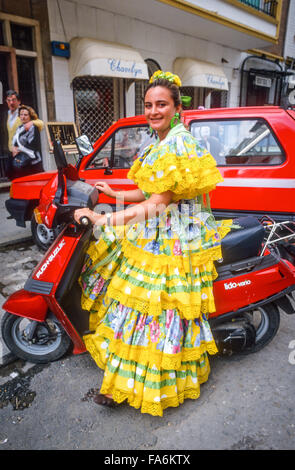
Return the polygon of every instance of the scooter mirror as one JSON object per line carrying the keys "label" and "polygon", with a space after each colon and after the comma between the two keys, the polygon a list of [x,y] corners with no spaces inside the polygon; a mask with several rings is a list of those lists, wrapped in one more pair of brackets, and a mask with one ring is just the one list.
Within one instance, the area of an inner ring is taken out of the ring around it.
{"label": "scooter mirror", "polygon": [[89,139],[86,135],[81,135],[83,136],[80,136],[75,139],[77,147],[81,155],[84,156],[88,155],[94,151],[94,149]]}
{"label": "scooter mirror", "polygon": [[68,165],[61,143],[59,140],[57,141],[54,140],[53,143],[54,156],[56,165],[58,170],[60,170],[67,167]]}

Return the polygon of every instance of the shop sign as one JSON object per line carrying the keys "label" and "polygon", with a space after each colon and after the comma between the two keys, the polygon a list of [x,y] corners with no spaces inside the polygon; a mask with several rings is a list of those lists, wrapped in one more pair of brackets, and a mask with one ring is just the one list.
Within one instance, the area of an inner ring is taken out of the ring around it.
{"label": "shop sign", "polygon": [[255,78],[255,82],[254,82],[256,86],[267,87],[267,88],[271,88],[272,84],[272,79],[267,77],[259,76],[256,75]]}
{"label": "shop sign", "polygon": [[227,89],[227,84],[225,79],[224,78],[224,77],[219,76],[210,74],[206,74],[207,83],[209,88],[222,89]]}
{"label": "shop sign", "polygon": [[120,76],[130,78],[146,78],[146,71],[144,68],[145,64],[136,63],[136,62],[125,61],[120,59],[108,58],[107,61],[106,66],[108,69],[108,75],[116,76]]}

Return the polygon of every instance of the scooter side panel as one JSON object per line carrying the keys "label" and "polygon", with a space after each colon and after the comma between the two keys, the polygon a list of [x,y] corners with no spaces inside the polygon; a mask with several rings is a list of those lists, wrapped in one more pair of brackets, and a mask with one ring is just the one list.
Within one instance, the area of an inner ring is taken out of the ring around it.
{"label": "scooter side panel", "polygon": [[43,282],[50,282],[57,286],[59,281],[62,276],[65,269],[68,261],[80,237],[75,237],[71,236],[68,230],[68,226],[61,233],[56,240],[51,246],[45,255],[43,259],[37,266],[31,275],[32,279]]}
{"label": "scooter side panel", "polygon": [[248,305],[253,304],[282,291],[288,287],[295,284],[295,270],[292,265],[288,266],[284,261],[280,261],[279,263],[273,266],[240,275],[214,282],[214,293],[216,312],[211,314],[210,317],[215,317],[233,311],[235,311]]}

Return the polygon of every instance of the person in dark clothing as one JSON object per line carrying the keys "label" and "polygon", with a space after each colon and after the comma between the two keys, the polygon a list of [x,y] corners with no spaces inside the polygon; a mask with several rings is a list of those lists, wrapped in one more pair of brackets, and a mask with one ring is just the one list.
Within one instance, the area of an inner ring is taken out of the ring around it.
{"label": "person in dark clothing", "polygon": [[19,117],[22,123],[17,129],[12,140],[12,164],[11,179],[12,179],[30,174],[42,172],[44,171],[42,163],[40,133],[38,128],[33,124],[27,131],[26,124],[31,121],[35,121],[39,118],[33,108],[22,104],[19,108]]}

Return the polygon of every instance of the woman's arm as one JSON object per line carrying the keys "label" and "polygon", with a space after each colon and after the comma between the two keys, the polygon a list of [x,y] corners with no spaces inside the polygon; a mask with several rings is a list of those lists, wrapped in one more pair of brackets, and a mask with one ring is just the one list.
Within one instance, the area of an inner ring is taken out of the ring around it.
{"label": "woman's arm", "polygon": [[[150,198],[140,203],[121,211],[112,213],[109,221],[110,225],[124,225],[139,222],[161,214],[171,202],[173,193],[171,191],[167,191],[160,194],[152,194]],[[89,218],[93,224],[100,225],[106,225],[108,221],[106,214],[98,214],[88,209],[79,209],[74,212],[74,217],[77,222],[79,222],[81,217],[85,216]]]}
{"label": "woman's arm", "polygon": [[13,146],[12,149],[12,156],[15,157],[19,152],[20,151],[18,147],[17,146]]}
{"label": "woman's arm", "polygon": [[26,141],[25,146],[29,149],[35,151],[40,151],[41,149],[41,145],[40,134],[38,129],[34,124],[26,134]]}
{"label": "woman's arm", "polygon": [[124,191],[115,191],[112,189],[110,187],[107,183],[103,182],[99,182],[95,184],[96,189],[97,189],[102,192],[106,195],[121,201],[132,202],[141,202],[145,200],[145,198],[141,190],[139,189]]}

